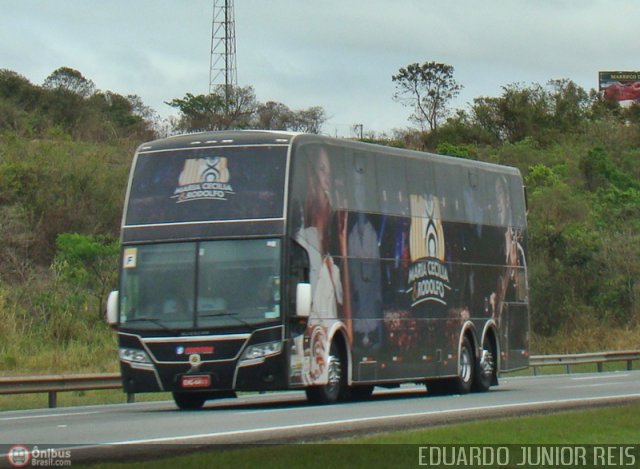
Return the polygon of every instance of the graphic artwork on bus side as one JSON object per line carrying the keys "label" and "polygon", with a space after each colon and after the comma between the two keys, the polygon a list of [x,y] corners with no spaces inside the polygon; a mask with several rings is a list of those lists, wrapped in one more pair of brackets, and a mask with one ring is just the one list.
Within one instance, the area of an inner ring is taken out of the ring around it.
{"label": "graphic artwork on bus side", "polygon": [[445,261],[445,246],[444,233],[440,213],[438,197],[410,195],[410,202],[412,217],[410,236],[411,264],[408,281],[412,308],[426,302],[434,302],[447,307],[447,297],[450,290],[448,270]]}
{"label": "graphic artwork on bus side", "polygon": [[184,168],[180,174],[178,183],[179,185],[175,190],[172,198],[177,198],[177,203],[203,199],[226,200],[229,195],[234,194],[233,187],[229,184],[230,178],[230,174],[226,157],[207,157],[206,158],[188,159],[185,161]]}
{"label": "graphic artwork on bus side", "polygon": [[303,388],[309,401],[327,403],[369,397],[375,386],[395,387],[403,383],[426,383],[428,393],[486,391],[498,382],[499,372],[525,368],[529,363],[529,312],[527,274],[526,208],[522,177],[516,168],[314,135],[259,131],[232,131],[179,136],[142,144],[136,152],[127,190],[121,238],[120,282],[107,301],[107,322],[118,329],[118,354],[124,392],[171,392],[179,409],[200,409],[208,399],[234,396],[237,391],[255,392]]}
{"label": "graphic artwork on bus side", "polygon": [[312,308],[309,323],[304,335],[298,337],[295,358],[296,363],[295,370],[302,369],[300,378],[304,384],[326,383],[328,379],[329,345],[330,330],[344,314],[344,306],[343,277],[345,273],[334,261],[330,247],[337,241],[344,257],[346,249],[344,226],[346,213],[342,213],[343,217],[339,223],[342,228],[338,228],[334,221],[333,199],[339,198],[333,186],[330,158],[326,151],[317,149],[309,155],[309,161],[305,168],[306,192],[304,199],[303,224],[295,235],[296,240],[308,254],[310,262],[310,282],[312,286]]}

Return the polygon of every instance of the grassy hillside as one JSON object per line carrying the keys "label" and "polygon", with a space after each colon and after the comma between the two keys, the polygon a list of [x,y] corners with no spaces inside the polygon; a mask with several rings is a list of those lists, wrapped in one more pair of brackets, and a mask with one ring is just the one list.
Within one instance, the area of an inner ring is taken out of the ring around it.
{"label": "grassy hillside", "polygon": [[[116,286],[119,221],[131,157],[137,145],[153,136],[151,123],[140,116],[140,101],[94,90],[84,95],[58,86],[38,87],[10,71],[0,70],[0,259],[0,374],[103,371],[116,369],[115,338],[102,317],[107,292]],[[433,133],[401,132],[393,139],[383,139],[380,143],[411,147],[515,166],[523,172],[528,189],[529,213],[529,269],[533,353],[568,352],[640,348],[640,114],[637,107],[626,110],[556,83],[549,91],[532,93],[528,88],[506,87],[502,97],[477,99],[469,111],[459,113]],[[82,84],[83,77],[72,76]]]}
{"label": "grassy hillside", "polygon": [[4,374],[28,372],[91,371],[114,369],[114,339],[103,318],[103,302],[108,291],[116,283],[118,229],[126,180],[134,144],[99,144],[73,141],[65,138],[29,139],[6,133],[0,138],[0,260],[0,365]]}

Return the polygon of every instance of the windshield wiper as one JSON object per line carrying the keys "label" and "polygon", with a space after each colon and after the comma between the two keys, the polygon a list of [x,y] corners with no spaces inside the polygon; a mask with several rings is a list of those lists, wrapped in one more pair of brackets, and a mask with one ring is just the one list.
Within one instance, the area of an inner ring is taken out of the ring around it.
{"label": "windshield wiper", "polygon": [[148,317],[137,317],[135,318],[129,319],[124,323],[125,325],[129,323],[136,322],[150,322],[158,326],[167,331],[174,332],[176,332],[172,329],[167,326],[158,320],[159,319]]}
{"label": "windshield wiper", "polygon": [[198,314],[198,318],[224,317],[229,317],[235,320],[248,327],[251,327],[251,324],[241,318],[237,317],[238,313],[234,313],[225,311],[219,311],[219,312],[204,314]]}

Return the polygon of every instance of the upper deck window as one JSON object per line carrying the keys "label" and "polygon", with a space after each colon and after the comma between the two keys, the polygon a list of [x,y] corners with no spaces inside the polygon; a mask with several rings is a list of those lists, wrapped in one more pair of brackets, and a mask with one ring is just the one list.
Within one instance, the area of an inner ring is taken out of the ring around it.
{"label": "upper deck window", "polygon": [[283,214],[287,146],[244,146],[189,149],[139,153],[134,170],[126,213],[126,226],[172,223],[281,218]]}

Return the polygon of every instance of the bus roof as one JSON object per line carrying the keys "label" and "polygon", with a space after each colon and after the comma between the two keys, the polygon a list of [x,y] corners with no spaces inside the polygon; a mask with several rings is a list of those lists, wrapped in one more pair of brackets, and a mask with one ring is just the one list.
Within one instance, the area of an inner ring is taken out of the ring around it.
{"label": "bus roof", "polygon": [[210,131],[178,135],[147,142],[139,146],[137,151],[142,153],[168,150],[192,148],[200,148],[210,146],[235,146],[268,145],[272,144],[283,145],[310,143],[320,143],[373,152],[407,158],[429,159],[435,162],[467,167],[473,167],[489,171],[520,175],[519,169],[513,167],[420,151],[394,147],[345,139],[341,139],[320,135],[295,132],[268,130],[229,130],[225,131]]}
{"label": "bus roof", "polygon": [[138,152],[148,152],[174,149],[195,148],[214,145],[254,145],[277,144],[289,144],[293,137],[300,134],[291,132],[277,131],[243,130],[232,130],[230,131],[215,131],[192,133],[173,136],[144,143],[138,147]]}

